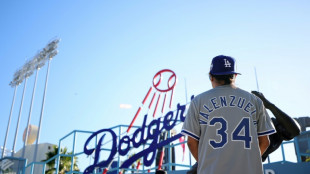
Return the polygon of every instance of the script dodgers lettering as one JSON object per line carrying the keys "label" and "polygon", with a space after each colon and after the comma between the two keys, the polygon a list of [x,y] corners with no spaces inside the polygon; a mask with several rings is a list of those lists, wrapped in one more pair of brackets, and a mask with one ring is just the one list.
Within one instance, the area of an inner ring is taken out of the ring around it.
{"label": "script dodgers lettering", "polygon": [[[147,121],[147,114],[144,117],[143,123],[141,127],[135,130],[131,137],[127,135],[123,136],[118,143],[116,133],[111,129],[102,129],[92,134],[87,140],[84,145],[84,152],[86,155],[90,155],[94,153],[94,163],[86,168],[84,172],[85,174],[92,173],[96,167],[103,167],[107,166],[113,161],[114,157],[117,153],[121,156],[126,156],[131,148],[137,148],[147,143],[149,146],[143,150],[130,157],[130,158],[123,162],[120,168],[128,168],[137,160],[143,157],[143,165],[147,166],[151,166],[155,159],[157,150],[159,148],[169,144],[174,141],[178,139],[182,136],[180,133],[163,141],[159,141],[159,137],[162,132],[171,130],[176,124],[179,119],[182,123],[186,119],[184,114],[186,107],[186,105],[177,104],[177,110],[175,115],[174,112],[170,111],[162,118],[155,119],[150,122],[149,125],[146,125]],[[109,155],[105,155],[105,156],[101,158],[100,154],[102,143],[107,134],[112,138],[112,143]],[[88,149],[89,144],[99,135],[103,135],[99,139],[98,144],[93,148]],[[103,159],[100,162],[99,159]]]}

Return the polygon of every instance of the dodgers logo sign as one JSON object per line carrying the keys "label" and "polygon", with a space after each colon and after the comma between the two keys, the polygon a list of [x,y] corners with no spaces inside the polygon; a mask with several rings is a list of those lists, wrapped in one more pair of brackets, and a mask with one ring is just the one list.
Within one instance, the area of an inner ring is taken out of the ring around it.
{"label": "dodgers logo sign", "polygon": [[[86,141],[84,145],[84,153],[91,156],[94,152],[94,160],[93,164],[87,167],[84,172],[85,174],[92,173],[97,168],[103,168],[111,164],[116,155],[125,156],[129,153],[130,149],[134,148],[136,149],[143,145],[145,148],[141,151],[135,154],[126,160],[121,164],[120,168],[129,168],[133,163],[139,159],[143,159],[143,166],[151,166],[155,159],[157,153],[157,149],[169,144],[182,136],[181,133],[159,142],[159,137],[162,132],[172,130],[176,125],[177,121],[181,121],[184,122],[186,105],[177,104],[176,112],[171,111],[174,87],[175,87],[177,80],[175,73],[168,69],[164,69],[155,74],[153,80],[153,84],[148,91],[129,126],[127,130],[127,134],[118,139],[117,134],[111,129],[101,129],[91,135]],[[148,107],[148,109],[153,109],[152,116],[150,119],[148,114],[144,115],[142,125],[133,132],[130,131],[135,121],[138,117],[143,107]],[[111,147],[108,155],[101,155],[102,146],[106,137],[111,137]],[[163,117],[156,117],[157,113],[160,112],[162,116],[167,105],[170,109]],[[96,146],[93,148],[89,148],[91,142],[97,142]],[[166,75],[166,81],[162,81]],[[148,124],[148,119],[152,121]],[[94,140],[99,136],[99,140]],[[149,103],[146,102],[149,98]],[[152,96],[152,98],[148,97]]]}

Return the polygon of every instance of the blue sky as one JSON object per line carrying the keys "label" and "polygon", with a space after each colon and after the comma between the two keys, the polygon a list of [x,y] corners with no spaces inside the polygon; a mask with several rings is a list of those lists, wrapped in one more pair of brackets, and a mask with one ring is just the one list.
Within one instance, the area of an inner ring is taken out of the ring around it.
{"label": "blue sky", "polygon": [[[288,1],[278,0],[270,1],[266,0],[254,1],[237,0],[233,1],[198,0],[194,1],[176,0],[165,1],[161,0],[151,1],[142,0],[122,1],[71,1],[29,1],[25,2],[9,1],[0,3],[1,40],[0,55],[0,91],[1,95],[0,106],[0,146],[3,144],[14,90],[8,84],[12,80],[14,72],[30,59],[50,41],[56,37],[61,38],[58,49],[60,53],[51,61],[51,66],[40,142],[57,143],[60,138],[75,129],[93,131],[121,124],[129,124],[151,84],[153,77],[159,70],[168,68],[174,71],[178,78],[175,94],[174,103],[185,103],[185,79],[189,100],[190,95],[196,95],[212,87],[207,76],[211,59],[215,56],[221,54],[232,56],[237,59],[238,69],[243,75],[237,77],[237,86],[249,91],[256,90],[254,67],[256,67],[260,91],[284,111],[293,117],[309,116],[308,105],[310,81],[308,76],[310,37],[310,3],[305,0]],[[31,124],[38,125],[46,69],[40,69]],[[34,78],[33,75],[28,81],[17,145],[17,149],[22,147],[21,137],[27,121]],[[18,88],[7,147],[12,147],[22,91],[23,83]],[[131,109],[119,109],[121,103],[133,105]],[[142,117],[138,118],[137,125],[142,122]]]}

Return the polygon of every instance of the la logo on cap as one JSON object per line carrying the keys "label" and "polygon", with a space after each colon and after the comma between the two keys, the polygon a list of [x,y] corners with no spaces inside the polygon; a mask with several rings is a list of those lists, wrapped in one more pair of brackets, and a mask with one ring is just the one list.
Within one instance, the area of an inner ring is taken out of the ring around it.
{"label": "la logo on cap", "polygon": [[224,63],[225,67],[231,67],[231,63],[226,59],[224,59]]}
{"label": "la logo on cap", "polygon": [[229,56],[220,55],[215,57],[212,60],[210,68],[210,74],[215,75],[222,75],[237,74],[241,74],[237,72],[236,71],[236,64],[235,59]]}

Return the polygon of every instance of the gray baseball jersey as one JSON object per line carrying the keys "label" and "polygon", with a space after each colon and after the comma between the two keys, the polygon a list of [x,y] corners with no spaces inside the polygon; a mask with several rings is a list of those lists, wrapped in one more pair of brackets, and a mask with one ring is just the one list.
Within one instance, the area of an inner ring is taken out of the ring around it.
{"label": "gray baseball jersey", "polygon": [[183,125],[182,133],[199,141],[198,154],[198,173],[203,174],[262,174],[263,171],[259,146],[258,141],[259,136],[272,134],[276,132],[269,116],[261,100],[254,95],[239,88],[229,85],[223,85],[212,89],[197,96],[193,99],[187,112],[186,118]]}

